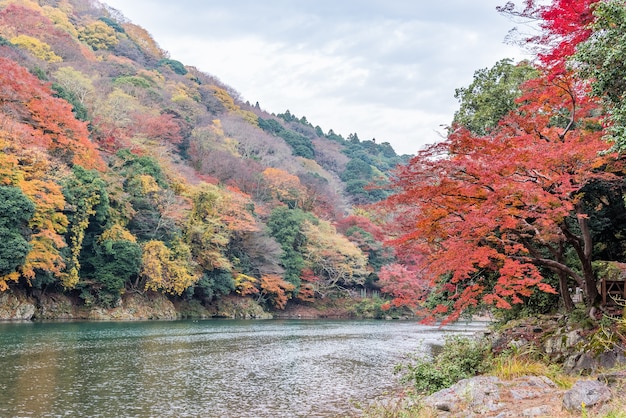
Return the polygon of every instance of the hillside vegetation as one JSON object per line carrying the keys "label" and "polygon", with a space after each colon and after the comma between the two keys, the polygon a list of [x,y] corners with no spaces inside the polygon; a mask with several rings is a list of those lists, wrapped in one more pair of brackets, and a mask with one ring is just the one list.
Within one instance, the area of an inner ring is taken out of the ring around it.
{"label": "hillside vegetation", "polygon": [[205,304],[230,293],[251,296],[268,308],[284,308],[288,300],[310,301],[339,292],[377,288],[377,271],[394,256],[382,246],[382,230],[364,210],[353,211],[353,205],[377,202],[389,193],[372,185],[385,185],[390,169],[408,158],[397,155],[389,144],[360,140],[355,133],[343,138],[287,111],[276,115],[241,100],[236,91],[211,75],[171,58],[147,32],[101,2],[85,0],[4,0],[0,2],[0,208],[0,291],[18,289],[67,292],[80,297],[85,305],[115,306],[124,292],[162,292],[176,298],[198,299]]}

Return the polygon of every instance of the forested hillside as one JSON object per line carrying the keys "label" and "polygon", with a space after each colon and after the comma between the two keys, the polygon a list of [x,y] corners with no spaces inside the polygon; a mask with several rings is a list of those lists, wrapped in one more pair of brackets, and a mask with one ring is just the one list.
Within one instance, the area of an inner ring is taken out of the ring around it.
{"label": "forested hillside", "polygon": [[162,292],[177,298],[194,298],[207,303],[227,294],[249,295],[268,308],[283,308],[288,300],[309,301],[340,291],[376,288],[380,268],[394,257],[391,250],[382,248],[383,231],[365,209],[357,209],[352,205],[378,202],[390,193],[379,187],[387,183],[390,170],[409,158],[397,155],[389,144],[359,139],[355,132],[346,138],[287,112],[275,114],[241,101],[236,91],[202,69],[191,68],[169,56],[147,32],[101,2],[87,0],[1,0],[0,5],[0,179],[0,291],[19,289],[65,292],[79,297],[85,305],[115,306],[126,292]]}

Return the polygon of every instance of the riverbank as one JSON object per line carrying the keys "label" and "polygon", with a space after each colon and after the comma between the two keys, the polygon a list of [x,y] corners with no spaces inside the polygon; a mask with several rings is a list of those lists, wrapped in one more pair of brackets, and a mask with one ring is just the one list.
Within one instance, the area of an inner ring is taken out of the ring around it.
{"label": "riverbank", "polygon": [[[623,339],[626,320],[620,318],[606,319],[598,323],[584,320],[578,311],[567,316],[557,315],[528,318],[513,321],[474,339],[463,341],[448,341],[440,353],[433,358],[418,358],[403,366],[402,371],[411,383],[408,392],[421,394],[388,400],[367,410],[365,416],[370,417],[472,417],[476,416],[499,417],[597,417],[626,418],[626,346]],[[457,376],[455,380],[443,383],[451,374]],[[427,391],[430,395],[424,396],[421,391]]]}
{"label": "riverbank", "polygon": [[99,306],[85,304],[81,299],[62,293],[37,293],[29,294],[9,290],[0,294],[0,321],[61,320],[131,321],[138,320],[171,320],[191,318],[199,319],[218,318],[247,319],[271,319],[273,316],[252,300],[247,298],[232,296],[225,297],[208,306],[203,306],[199,301],[173,300],[162,294],[150,292],[142,293],[125,293],[114,307],[106,308]]}
{"label": "riverbank", "polygon": [[381,306],[383,301],[376,298],[326,298],[312,303],[289,301],[284,310],[267,311],[252,298],[229,295],[218,299],[205,306],[197,300],[188,300],[180,298],[171,298],[161,293],[152,292],[140,293],[128,292],[122,295],[116,306],[108,308],[87,304],[78,297],[63,293],[47,293],[39,291],[28,292],[9,290],[0,294],[0,321],[61,320],[164,320],[187,319],[227,318],[236,319],[408,319],[413,317],[408,310],[398,310],[382,311]]}

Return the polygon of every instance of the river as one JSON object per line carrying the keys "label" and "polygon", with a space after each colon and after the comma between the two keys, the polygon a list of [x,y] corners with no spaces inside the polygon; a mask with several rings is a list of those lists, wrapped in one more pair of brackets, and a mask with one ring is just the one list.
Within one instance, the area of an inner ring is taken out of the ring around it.
{"label": "river", "polygon": [[474,333],[485,325],[480,323],[458,324],[444,329],[424,326],[412,321],[286,320],[251,321],[209,320],[205,321],[127,322],[0,323],[0,417],[49,417],[335,417],[355,414],[355,403],[365,403],[398,389],[398,383],[392,369],[408,353],[429,350],[442,342],[446,333]]}

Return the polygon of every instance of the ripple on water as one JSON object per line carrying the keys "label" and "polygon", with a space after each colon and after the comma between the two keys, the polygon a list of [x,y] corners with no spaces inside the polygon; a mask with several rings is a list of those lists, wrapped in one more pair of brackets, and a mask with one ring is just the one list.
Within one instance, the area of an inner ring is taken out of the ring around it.
{"label": "ripple on water", "polygon": [[446,332],[472,333],[481,328],[468,324],[447,330],[425,327],[412,322],[353,321],[176,321],[139,323],[93,323],[43,324],[5,327],[0,325],[0,411],[0,416],[153,416],[174,417],[195,416],[258,417],[341,416],[352,411],[352,402],[372,399],[396,387],[397,383],[392,367],[407,353],[441,342]]}

